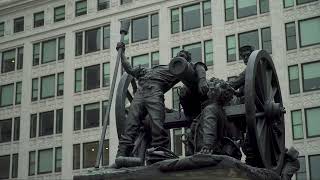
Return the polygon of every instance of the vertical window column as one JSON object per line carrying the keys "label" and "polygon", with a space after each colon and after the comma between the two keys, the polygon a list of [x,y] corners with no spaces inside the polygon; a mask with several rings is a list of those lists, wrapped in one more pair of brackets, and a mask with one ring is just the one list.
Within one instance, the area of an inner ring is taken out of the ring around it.
{"label": "vertical window column", "polygon": [[303,139],[304,137],[303,129],[302,114],[301,110],[291,111],[292,127],[293,139],[295,140],[299,139]]}
{"label": "vertical window column", "polygon": [[213,65],[213,44],[212,40],[209,40],[204,42],[205,56],[205,63],[208,67],[209,66]]}
{"label": "vertical window column", "polygon": [[179,10],[178,8],[176,9],[172,9],[171,12],[171,32],[172,34],[180,32],[180,22],[179,18],[180,20],[179,13],[180,15]]}
{"label": "vertical window column", "polygon": [[230,35],[232,36],[227,36],[226,40],[227,42],[226,41],[227,45],[227,62],[237,61],[236,60],[236,40],[235,35]]}

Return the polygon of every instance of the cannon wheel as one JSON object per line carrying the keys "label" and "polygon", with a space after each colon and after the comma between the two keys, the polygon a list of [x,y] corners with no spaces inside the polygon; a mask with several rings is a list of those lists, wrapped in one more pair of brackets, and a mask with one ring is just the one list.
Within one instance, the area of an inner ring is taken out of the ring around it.
{"label": "cannon wheel", "polygon": [[259,159],[265,167],[279,173],[282,168],[284,159],[285,139],[284,114],[285,111],[283,107],[283,103],[278,79],[273,62],[269,54],[263,50],[257,50],[250,55],[246,70],[245,81],[245,96],[246,118],[248,129],[248,134],[251,146]]}

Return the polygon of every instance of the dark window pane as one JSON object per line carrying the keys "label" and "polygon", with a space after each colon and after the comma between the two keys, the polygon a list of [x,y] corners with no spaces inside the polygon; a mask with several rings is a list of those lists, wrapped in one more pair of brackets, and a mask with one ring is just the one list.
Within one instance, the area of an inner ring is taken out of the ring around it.
{"label": "dark window pane", "polygon": [[[102,103],[102,125],[104,125],[106,113],[107,111],[108,102],[109,104],[108,100],[104,101]],[[109,126],[109,120],[110,120],[109,118],[107,123]]]}
{"label": "dark window pane", "polygon": [[94,167],[97,155],[98,147],[98,142],[92,142],[90,143],[84,143],[83,146],[83,168],[85,168]]}
{"label": "dark window pane", "polygon": [[14,85],[15,84],[8,84],[10,85],[6,85],[0,86],[0,107],[8,106],[13,105]]}
{"label": "dark window pane", "polygon": [[57,87],[57,96],[62,96],[64,93],[64,73],[60,73],[58,74]]}
{"label": "dark window pane", "polygon": [[205,41],[205,63],[208,67],[209,66],[213,65],[213,44],[212,40],[208,40],[210,41]]}
{"label": "dark window pane", "polygon": [[268,53],[272,54],[272,47],[271,32],[271,28],[269,27],[267,28],[265,28],[261,29],[262,45],[262,49],[266,50]]}
{"label": "dark window pane", "polygon": [[81,92],[82,90],[82,69],[76,69],[75,72],[75,92]]}
{"label": "dark window pane", "polygon": [[100,106],[100,103],[92,103],[94,104],[90,104],[84,105],[84,115],[83,120],[84,118],[83,124],[83,128],[85,129],[87,128],[98,127],[99,125]]}
{"label": "dark window pane", "polygon": [[320,62],[315,62],[313,63],[304,64],[302,65],[303,79],[303,90],[306,91],[312,91],[320,89]]}
{"label": "dark window pane", "polygon": [[302,118],[302,114],[301,110],[295,110],[297,111],[292,111],[291,114],[292,123],[293,139],[295,140],[299,139],[303,139],[304,135],[303,134],[303,127]]}
{"label": "dark window pane", "polygon": [[63,109],[58,109],[56,112],[56,134],[62,133],[63,127]]}
{"label": "dark window pane", "polygon": [[254,49],[259,49],[259,38],[258,31],[256,30],[254,31],[252,31],[239,34],[239,48],[243,46],[249,45],[254,47]]}
{"label": "dark window pane", "polygon": [[12,178],[16,178],[18,175],[18,154],[13,154],[12,157]]}
{"label": "dark window pane", "polygon": [[120,0],[120,4],[122,5],[123,4],[131,3],[133,1],[131,0]]}
{"label": "dark window pane", "polygon": [[76,169],[80,169],[80,144],[74,144],[73,147],[73,167],[74,171]]}
{"label": "dark window pane", "polygon": [[81,128],[81,106],[75,106],[74,109],[74,130],[80,130]]}
{"label": "dark window pane", "polygon": [[15,119],[14,117],[14,135],[13,140],[15,141],[19,140],[20,134],[20,117],[16,117]]}
{"label": "dark window pane", "polygon": [[238,18],[241,18],[249,16],[256,15],[257,13],[257,3],[256,1],[258,0],[237,0],[237,14]]}
{"label": "dark window pane", "polygon": [[34,78],[36,79],[32,79],[32,101],[36,101],[38,98],[38,78]]}
{"label": "dark window pane", "polygon": [[183,31],[189,30],[192,29],[199,28],[201,26],[200,21],[200,4],[196,4],[191,6],[185,7],[182,9],[183,25]]}
{"label": "dark window pane", "polygon": [[153,67],[159,65],[159,52],[157,51],[158,52],[153,52],[151,55],[151,66]]}
{"label": "dark window pane", "polygon": [[307,20],[303,20],[299,21],[299,28],[300,46],[303,47],[318,44],[320,43],[320,34],[319,36],[320,28],[320,17],[316,17],[316,18],[309,19]]}
{"label": "dark window pane", "polygon": [[298,157],[299,162],[300,164],[300,168],[296,174],[296,180],[307,180],[306,173],[306,165],[305,158],[303,155],[302,157]]}
{"label": "dark window pane", "polygon": [[108,9],[110,6],[110,0],[98,0],[98,10]]}
{"label": "dark window pane", "polygon": [[42,56],[41,62],[42,64],[45,63],[51,62],[56,60],[56,39],[53,39],[42,43],[42,54],[41,58]]}
{"label": "dark window pane", "polygon": [[87,1],[85,0],[81,0],[83,1],[77,1],[76,4],[76,13],[75,11],[76,16],[80,16],[86,14],[87,14]]}
{"label": "dark window pane", "polygon": [[172,9],[171,12],[171,32],[172,34],[176,33],[180,31],[180,27],[179,14],[179,9]]}
{"label": "dark window pane", "polygon": [[305,116],[307,127],[307,137],[311,137],[320,136],[320,123],[319,119],[320,115],[320,107],[315,107],[317,108],[313,108],[307,109],[305,111]]}
{"label": "dark window pane", "polygon": [[293,94],[300,93],[299,75],[299,70],[298,65],[294,65],[296,66],[291,66],[288,68],[289,74],[289,86],[290,94]]}
{"label": "dark window pane", "polygon": [[312,180],[316,180],[320,179],[320,173],[319,169],[320,165],[320,155],[311,155],[313,156],[309,156],[309,163],[310,179]]}
{"label": "dark window pane", "polygon": [[39,27],[44,25],[44,12],[42,11],[43,12],[35,13],[34,16],[34,27]]}
{"label": "dark window pane", "polygon": [[103,66],[103,86],[105,87],[110,85],[110,63],[104,63]]}
{"label": "dark window pane", "polygon": [[0,143],[7,142],[11,141],[12,129],[12,120],[10,119],[6,119],[8,120],[0,120]]}
{"label": "dark window pane", "polygon": [[227,42],[226,41],[227,45],[227,62],[231,62],[236,60],[236,42],[235,35],[230,35],[232,36],[228,36],[226,40]]}
{"label": "dark window pane", "polygon": [[202,60],[202,52],[201,43],[198,43],[194,44],[186,45],[182,48],[185,50],[191,53],[192,62],[201,62]]}
{"label": "dark window pane", "polygon": [[269,12],[269,0],[260,0],[260,13],[264,13]]}
{"label": "dark window pane", "polygon": [[46,112],[40,113],[39,118],[39,136],[44,136],[53,134],[54,120],[54,111],[48,111],[50,112]]}
{"label": "dark window pane", "polygon": [[159,16],[158,14],[154,14],[152,15],[151,16],[151,38],[155,38],[159,37]]}
{"label": "dark window pane", "polygon": [[294,0],[284,0],[284,8],[291,7],[294,5]]}
{"label": "dark window pane", "polygon": [[15,69],[16,53],[16,51],[17,50],[13,49],[8,51],[2,52],[2,57],[1,72],[4,73],[12,71],[16,70]]}
{"label": "dark window pane", "polygon": [[147,40],[149,36],[148,23],[148,16],[147,16],[132,20],[132,42],[136,42],[140,41]]}
{"label": "dark window pane", "polygon": [[58,60],[64,59],[65,53],[65,37],[61,37],[57,40],[59,40],[58,47]]}
{"label": "dark window pane", "polygon": [[19,32],[24,31],[24,17],[22,17],[14,19],[14,33],[15,33]]}
{"label": "dark window pane", "polygon": [[59,147],[55,148],[55,172],[61,172],[62,158],[62,147]]}
{"label": "dark window pane", "polygon": [[110,26],[106,26],[104,27],[103,28],[103,48],[105,49],[109,49],[110,47]]}
{"label": "dark window pane", "polygon": [[37,127],[37,114],[32,114],[30,118],[30,138],[32,138],[36,137]]}
{"label": "dark window pane", "polygon": [[29,170],[28,175],[31,176],[31,175],[35,175],[35,170],[36,168],[35,163],[36,159],[35,155],[36,157],[36,153],[35,151],[31,151],[30,153],[29,151]]}
{"label": "dark window pane", "polygon": [[7,179],[9,178],[10,164],[10,155],[6,155],[4,156],[0,156],[0,179]]}
{"label": "dark window pane", "polygon": [[173,150],[176,155],[181,156],[182,154],[182,139],[181,141],[182,133],[182,129],[174,129],[173,132],[173,138],[174,150]]}
{"label": "dark window pane", "polygon": [[83,43],[83,34],[82,32],[78,32],[77,34],[76,32],[76,47],[75,54],[76,56],[81,55],[82,55]]}
{"label": "dark window pane", "polygon": [[100,87],[100,65],[95,65],[93,66],[85,67],[84,73],[84,90],[88,90],[95,89]]}
{"label": "dark window pane", "polygon": [[133,67],[138,66],[139,66],[139,65],[143,67],[147,67],[148,69],[149,65],[149,56],[150,55],[147,54],[143,55],[132,57],[132,63]]}
{"label": "dark window pane", "polygon": [[65,20],[65,6],[63,6],[65,5],[54,8],[54,22],[62,21]]}
{"label": "dark window pane", "polygon": [[297,5],[303,4],[316,1],[318,0],[297,0]]}
{"label": "dark window pane", "polygon": [[89,53],[97,51],[101,49],[100,47],[101,37],[101,28],[96,29],[90,30],[89,30],[85,32],[85,53]]}
{"label": "dark window pane", "polygon": [[203,3],[203,26],[207,26],[212,24],[211,11],[211,2],[210,0]]}
{"label": "dark window pane", "polygon": [[35,66],[39,64],[40,56],[40,43],[35,43],[37,44],[33,44],[33,66]]}
{"label": "dark window pane", "polygon": [[225,0],[225,21],[235,20],[234,19],[234,0]]}
{"label": "dark window pane", "polygon": [[286,31],[286,42],[287,50],[297,49],[295,48],[297,48],[296,37],[296,31],[295,24],[293,21],[292,23],[288,23],[285,25]]}
{"label": "dark window pane", "polygon": [[23,67],[23,52],[24,48],[22,47],[21,47],[17,49],[18,53],[17,51],[17,69],[22,69]]}
{"label": "dark window pane", "polygon": [[102,165],[104,166],[108,166],[109,164],[109,140],[105,140],[104,143],[103,153],[102,160]]}
{"label": "dark window pane", "polygon": [[52,171],[53,154],[53,149],[47,149],[43,150],[39,150],[38,153],[38,174],[51,173]]}
{"label": "dark window pane", "polygon": [[4,22],[0,22],[0,37],[4,36],[5,28],[5,23]]}
{"label": "dark window pane", "polygon": [[51,75],[49,76],[41,77],[41,99],[53,97],[55,94],[55,75]]}
{"label": "dark window pane", "polygon": [[16,85],[16,91],[15,104],[21,104],[21,100],[22,88],[22,82],[17,82]]}

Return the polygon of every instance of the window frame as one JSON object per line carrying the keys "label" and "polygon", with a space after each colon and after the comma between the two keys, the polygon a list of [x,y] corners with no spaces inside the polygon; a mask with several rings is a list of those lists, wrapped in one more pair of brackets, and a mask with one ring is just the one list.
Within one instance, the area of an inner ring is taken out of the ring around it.
{"label": "window frame", "polygon": [[[54,155],[53,148],[49,148],[47,149],[42,149],[38,150],[37,155],[37,166],[36,170],[37,168],[37,173],[38,175],[43,174],[48,174],[53,172],[53,167],[54,169],[52,161],[55,160],[54,159]],[[40,152],[44,151],[48,151],[48,150],[50,151],[51,149],[52,162],[51,160],[51,170],[49,171],[40,172],[39,170],[40,158]]]}
{"label": "window frame", "polygon": [[[312,175],[311,166],[312,168],[311,164],[311,160],[310,159],[315,156],[320,156],[320,154],[311,154],[313,155],[309,155],[308,157],[308,161],[309,169],[308,167],[309,173],[309,177],[311,180],[312,177]],[[307,169],[306,170],[307,172]]]}
{"label": "window frame", "polygon": [[[44,26],[45,20],[44,22],[45,16],[45,15],[44,11],[39,11],[41,12],[37,12],[33,14],[33,28],[36,28]],[[36,20],[36,16],[41,16],[41,15],[43,16],[42,19],[38,20]]]}
{"label": "window frame", "polygon": [[[25,27],[24,16],[20,17],[18,17],[14,19],[13,27],[14,25],[13,32],[15,33],[24,32],[25,28],[24,25]],[[18,20],[23,20],[23,24],[21,28],[23,28],[21,30],[17,29],[16,24]]]}
{"label": "window frame", "polygon": [[[11,106],[13,106],[15,102],[14,100],[15,92],[15,83],[11,83],[9,84],[5,84],[0,86],[0,108]],[[1,105],[2,103],[2,98],[1,100],[2,94],[2,88],[5,86],[12,86],[12,102],[11,104]]]}
{"label": "window frame", "polygon": [[[86,15],[88,12],[88,4],[87,0],[79,0],[75,2],[75,17],[80,17],[78,16]],[[86,9],[85,7],[86,10],[82,12],[79,13],[78,10],[79,12],[78,6],[77,8],[78,4],[83,3],[85,2],[86,4]]]}
{"label": "window frame", "polygon": [[316,17],[305,18],[307,19],[302,19],[297,21],[298,25],[298,29],[299,41],[299,47],[302,48],[313,46],[318,45],[320,44],[320,40],[318,43],[314,43],[302,46],[301,41],[302,40],[301,37],[301,25],[300,23],[304,21],[312,20],[313,19],[318,19],[319,17],[319,24],[320,22],[320,16],[314,16]]}
{"label": "window frame", "polygon": [[[131,19],[131,43],[136,43],[144,41],[149,40],[151,32],[149,31],[151,31],[150,28],[150,15],[143,15],[145,16],[141,16]],[[146,18],[148,22],[147,23],[147,35],[145,39],[134,40],[134,32],[133,34],[134,30],[133,21],[136,20],[143,19]]]}
{"label": "window frame", "polygon": [[[40,100],[47,99],[55,97],[56,93],[55,90],[56,92],[56,74],[52,74],[48,75],[40,77]],[[53,76],[54,78],[54,85],[53,89],[54,89],[53,95],[47,96],[48,97],[43,97],[42,93],[43,94],[42,90],[43,92],[42,87],[44,77],[45,78],[51,77],[49,76]]]}
{"label": "window frame", "polygon": [[[296,65],[292,65],[288,66],[288,79],[289,83],[288,81],[289,85],[288,83],[289,87],[288,85],[289,89],[289,95],[292,95],[301,93],[300,82],[300,69],[298,64],[294,64]],[[299,89],[298,88],[299,92],[293,93],[292,92],[290,86],[290,69],[291,67],[295,67],[296,66],[298,70],[298,75]]]}
{"label": "window frame", "polygon": [[[110,9],[110,0],[107,0],[107,2],[101,2],[103,3],[99,2],[102,0],[97,0],[97,11],[106,10],[106,9]],[[104,7],[104,6],[101,8],[101,5],[106,5],[108,7]]]}
{"label": "window frame", "polygon": [[0,37],[3,37],[5,34],[5,22],[3,21],[4,22],[0,22],[0,27],[2,27],[0,30],[1,30],[0,33]]}
{"label": "window frame", "polygon": [[318,88],[310,90],[306,90],[304,87],[305,83],[304,80],[305,82],[304,77],[304,65],[306,65],[316,63],[320,63],[320,60],[316,61],[309,62],[303,63],[301,63],[301,71],[302,79],[301,77],[302,81],[302,88],[303,92],[309,92],[316,91],[320,90],[320,88]]}
{"label": "window frame", "polygon": [[[194,3],[192,4],[191,4],[181,7],[181,30],[182,32],[187,31],[188,31],[201,28],[203,27],[202,24],[204,24],[200,22],[202,22],[202,15],[203,14],[202,7],[202,3]],[[199,27],[197,27],[189,29],[184,29],[184,23],[185,25],[183,18],[184,20],[184,16],[183,9],[186,8],[194,6],[198,6],[197,5],[199,6]],[[200,13],[202,12],[202,14]]]}
{"label": "window frame", "polygon": [[[236,35],[237,34],[230,34],[232,35],[227,35],[225,39],[226,39],[226,52],[227,58],[226,56],[227,62],[227,63],[232,62],[236,62],[237,60],[237,50],[238,52],[237,47],[237,39],[238,39]],[[228,57],[229,53],[228,55],[229,52],[228,51],[234,48],[229,48],[228,49],[229,44],[228,46],[228,39],[229,37],[233,37],[235,41],[235,46],[234,50],[235,49],[234,59],[229,59]]]}
{"label": "window frame", "polygon": [[249,15],[241,17],[239,17],[239,9],[238,11],[239,4],[238,6],[239,1],[237,0],[236,1],[235,5],[236,9],[236,15],[237,19],[248,18],[246,17],[257,16],[258,14],[258,2],[259,4],[260,0],[255,0],[256,2],[256,14]]}
{"label": "window frame", "polygon": [[[20,82],[16,82],[15,85],[15,105],[21,104],[22,96],[22,81],[18,81]],[[20,84],[20,88],[18,90],[18,84]],[[18,98],[19,96],[19,100]]]}
{"label": "window frame", "polygon": [[[295,109],[297,110],[292,110],[290,113],[291,117],[291,121],[292,135],[293,141],[304,139],[304,131],[303,126],[304,128],[303,118],[303,114],[302,109]],[[299,124],[294,124],[293,121],[293,113],[295,112],[300,112],[301,116],[301,123]],[[301,126],[302,130],[302,137],[300,138],[295,138],[294,127],[297,126]]]}
{"label": "window frame", "polygon": [[13,133],[13,129],[14,130],[12,126],[13,122],[12,123],[13,119],[11,118],[7,118],[9,119],[4,119],[0,120],[0,122],[4,123],[2,122],[4,122],[8,124],[10,124],[10,139],[5,141],[5,140],[0,141],[0,144],[4,143],[8,143],[13,141],[12,137]]}
{"label": "window frame", "polygon": [[[65,5],[61,5],[61,6],[54,7],[54,21],[55,23],[58,22],[66,20],[65,19]],[[62,8],[64,9],[63,18],[59,18],[59,19],[56,17],[62,14],[58,14],[55,12],[59,9]]]}
{"label": "window frame", "polygon": [[[296,25],[295,21],[293,21],[285,23],[285,28],[286,42],[286,50],[288,51],[293,50],[298,48],[297,40],[297,36]],[[295,48],[289,49],[288,46],[288,37],[292,37],[294,36],[288,36],[287,26],[291,24],[295,25],[294,26],[295,36],[294,35],[295,39],[294,37],[295,42]]]}
{"label": "window frame", "polygon": [[309,135],[308,124],[307,111],[309,110],[316,109],[320,109],[320,106],[316,106],[314,107],[305,108],[304,111],[305,120],[306,132],[306,138],[308,139],[320,137],[320,133],[316,135]]}

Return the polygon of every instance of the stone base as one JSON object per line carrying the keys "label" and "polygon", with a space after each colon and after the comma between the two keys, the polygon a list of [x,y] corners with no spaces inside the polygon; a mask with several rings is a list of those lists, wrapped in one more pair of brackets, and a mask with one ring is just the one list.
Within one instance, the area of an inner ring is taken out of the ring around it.
{"label": "stone base", "polygon": [[109,180],[139,180],[143,179],[154,180],[177,180],[181,179],[186,180],[200,180],[204,179],[227,180],[225,179],[234,180],[280,180],[280,178],[277,174],[270,170],[252,167],[245,164],[238,160],[227,156],[213,155],[200,155],[200,154],[184,158],[168,160],[156,163],[150,166],[144,166],[118,169],[104,168],[89,170],[78,176],[73,177],[77,180],[104,179]]}

